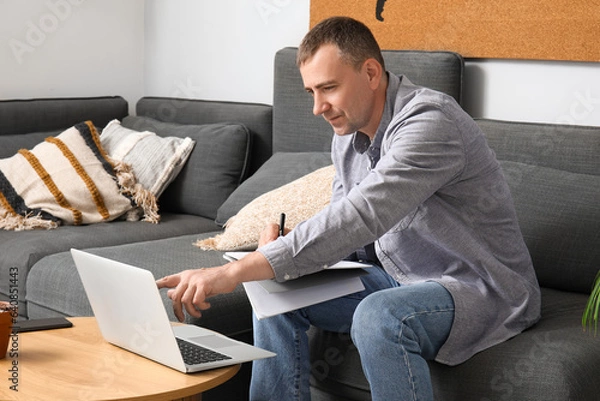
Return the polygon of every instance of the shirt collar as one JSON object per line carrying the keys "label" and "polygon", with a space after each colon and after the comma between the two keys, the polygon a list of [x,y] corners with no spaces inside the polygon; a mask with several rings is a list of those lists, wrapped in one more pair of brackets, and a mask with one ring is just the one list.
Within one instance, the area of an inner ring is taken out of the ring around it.
{"label": "shirt collar", "polygon": [[373,141],[365,134],[359,131],[354,134],[353,143],[354,150],[358,153],[362,154],[371,148],[373,152],[379,153],[379,151],[383,137],[392,119],[394,112],[396,95],[402,79],[394,74],[387,72],[388,80],[388,85],[386,91],[386,100],[382,117]]}

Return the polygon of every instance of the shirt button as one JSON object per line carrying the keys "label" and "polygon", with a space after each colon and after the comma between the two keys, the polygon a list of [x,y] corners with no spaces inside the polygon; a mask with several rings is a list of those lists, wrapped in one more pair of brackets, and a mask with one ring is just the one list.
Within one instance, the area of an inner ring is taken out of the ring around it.
{"label": "shirt button", "polygon": [[291,278],[289,274],[285,274],[284,277],[285,280],[290,280],[290,278]]}
{"label": "shirt button", "polygon": [[325,269],[329,268],[329,265],[325,264],[321,266],[323,267],[321,268]]}

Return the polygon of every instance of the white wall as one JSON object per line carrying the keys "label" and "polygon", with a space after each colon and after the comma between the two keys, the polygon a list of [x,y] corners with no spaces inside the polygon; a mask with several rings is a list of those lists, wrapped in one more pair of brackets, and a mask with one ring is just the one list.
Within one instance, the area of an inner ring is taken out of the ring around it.
{"label": "white wall", "polygon": [[144,0],[0,0],[0,99],[44,97],[58,97],[120,95],[127,99],[131,109],[139,97],[143,96]]}
{"label": "white wall", "polygon": [[[120,94],[129,101],[131,111],[140,96],[167,96],[272,103],[273,57],[278,49],[287,46],[297,46],[309,27],[309,0],[36,0],[0,0],[0,99],[60,96],[87,96]],[[468,89],[465,95],[465,107],[473,116],[508,120],[558,122],[600,126],[600,63],[497,60],[468,60],[465,77]]]}
{"label": "white wall", "polygon": [[309,0],[230,0],[208,1],[186,0],[146,0],[146,42],[145,91],[147,95],[187,97],[220,100],[251,101],[272,104],[273,58],[276,51],[284,46],[297,46],[308,29],[309,22]]}

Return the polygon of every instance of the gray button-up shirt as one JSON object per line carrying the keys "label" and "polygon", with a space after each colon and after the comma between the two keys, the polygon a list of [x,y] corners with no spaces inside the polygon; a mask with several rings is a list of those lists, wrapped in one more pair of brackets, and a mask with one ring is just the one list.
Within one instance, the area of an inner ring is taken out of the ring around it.
{"label": "gray button-up shirt", "polygon": [[390,74],[384,113],[373,143],[361,132],[343,136],[333,135],[332,158],[336,171],[331,204],[316,216],[300,224],[288,235],[260,248],[274,270],[276,279],[281,281],[316,272],[372,242],[383,267],[396,281],[407,284],[425,281],[438,281],[451,293],[455,303],[455,320],[449,337],[437,356],[436,361],[452,365],[463,362],[477,352],[510,338],[536,322],[540,315],[540,293],[530,257],[521,235],[509,189],[498,162],[478,126],[450,96],[412,84],[407,78]]}

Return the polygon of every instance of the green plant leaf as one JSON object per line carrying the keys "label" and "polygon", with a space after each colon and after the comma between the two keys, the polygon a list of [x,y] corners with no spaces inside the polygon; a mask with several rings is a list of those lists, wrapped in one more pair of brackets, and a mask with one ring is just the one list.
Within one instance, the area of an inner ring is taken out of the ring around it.
{"label": "green plant leaf", "polygon": [[584,311],[582,318],[582,324],[584,331],[594,329],[594,335],[597,335],[598,321],[599,314],[600,308],[600,270],[596,276],[592,290]]}

